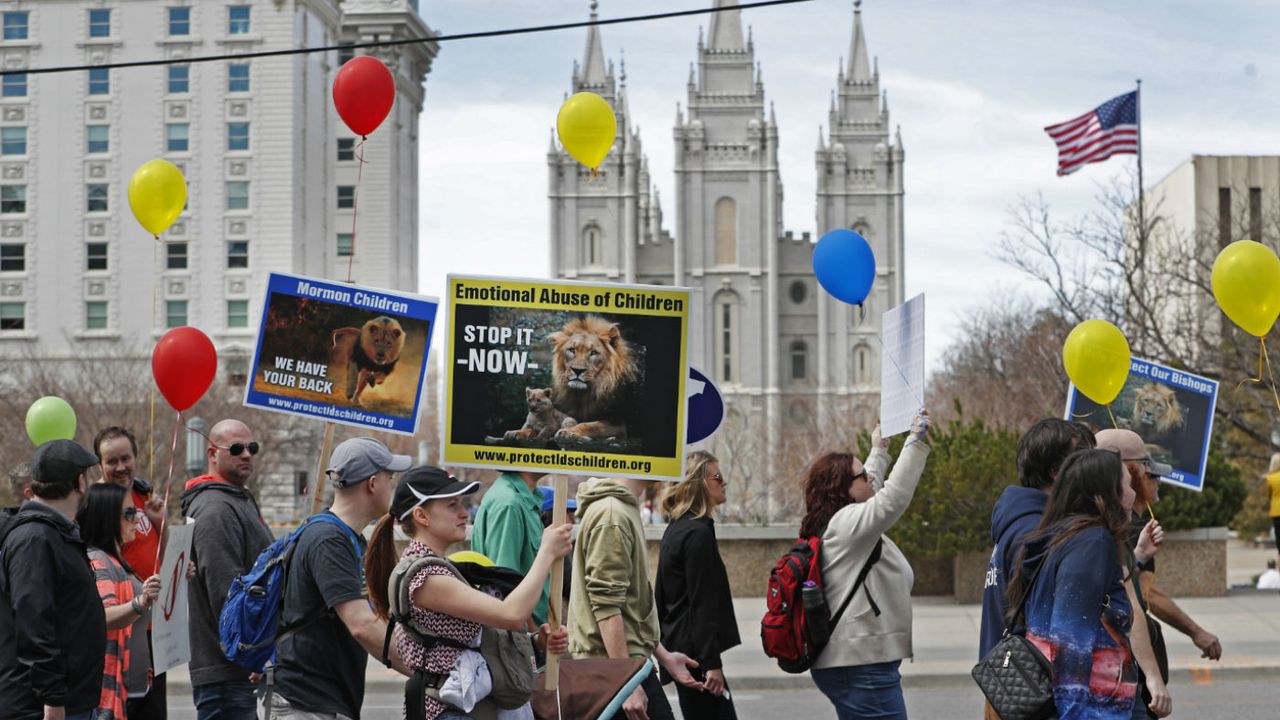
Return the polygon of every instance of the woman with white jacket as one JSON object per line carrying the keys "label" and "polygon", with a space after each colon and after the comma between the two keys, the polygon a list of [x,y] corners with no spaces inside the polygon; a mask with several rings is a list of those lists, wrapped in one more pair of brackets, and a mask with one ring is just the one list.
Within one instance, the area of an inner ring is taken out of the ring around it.
{"label": "woman with white jacket", "polygon": [[901,659],[911,656],[911,591],[914,580],[912,568],[898,547],[883,534],[904,514],[913,496],[930,450],[925,438],[931,420],[924,409],[916,419],[891,476],[882,481],[891,462],[887,441],[881,439],[878,425],[872,435],[872,450],[865,464],[850,454],[830,453],[812,462],[804,484],[806,511],[800,535],[820,535],[823,580],[827,605],[834,612],[846,600],[881,539],[880,555],[837,624],[811,672],[815,684],[835,706],[839,720],[885,719],[903,720],[907,718],[899,670]]}

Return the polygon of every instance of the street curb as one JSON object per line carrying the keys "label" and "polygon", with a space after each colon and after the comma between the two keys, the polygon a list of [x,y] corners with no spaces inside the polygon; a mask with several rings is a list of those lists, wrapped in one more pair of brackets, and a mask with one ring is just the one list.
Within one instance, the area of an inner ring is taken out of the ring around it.
{"label": "street curb", "polygon": [[[1170,686],[1182,686],[1212,684],[1216,682],[1243,682],[1253,680],[1274,679],[1280,671],[1280,664],[1271,666],[1204,668],[1171,669]],[[745,676],[729,676],[731,687],[736,691],[784,690],[817,690],[808,673],[793,675]],[[974,687],[974,680],[966,673],[929,673],[925,674],[903,674],[902,685],[904,689],[918,688],[923,689]],[[403,691],[404,682],[393,678],[369,678],[366,682],[366,694],[398,693]],[[188,680],[170,679],[167,685],[169,694],[190,694],[190,685]]]}

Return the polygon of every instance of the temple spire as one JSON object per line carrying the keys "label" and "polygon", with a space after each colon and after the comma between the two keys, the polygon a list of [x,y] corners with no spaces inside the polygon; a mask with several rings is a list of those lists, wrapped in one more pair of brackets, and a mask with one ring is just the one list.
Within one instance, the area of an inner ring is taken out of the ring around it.
{"label": "temple spire", "polygon": [[[599,33],[598,26],[592,25],[588,30],[581,81],[584,86],[604,86],[607,82],[607,75],[602,44]],[[597,0],[590,0],[590,16],[592,23],[598,20],[597,12],[598,4]]]}
{"label": "temple spire", "polygon": [[737,0],[715,0],[714,8],[733,8],[712,13],[710,25],[709,49],[715,51],[745,51],[740,10],[737,7]]}
{"label": "temple spire", "polygon": [[860,8],[861,0],[854,0],[854,26],[846,76],[848,83],[863,83],[872,81],[872,68],[870,63],[864,35]]}

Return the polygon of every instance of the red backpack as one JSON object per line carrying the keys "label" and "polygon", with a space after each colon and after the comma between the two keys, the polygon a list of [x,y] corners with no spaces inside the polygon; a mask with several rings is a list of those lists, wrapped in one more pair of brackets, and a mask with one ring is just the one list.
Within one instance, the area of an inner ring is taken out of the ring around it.
{"label": "red backpack", "polygon": [[[800,537],[789,551],[778,560],[771,571],[768,586],[766,611],[761,622],[761,635],[764,652],[777,660],[779,667],[789,673],[803,673],[811,668],[829,641],[832,628],[836,626],[848,605],[881,555],[883,540],[879,540],[859,573],[851,590],[833,617],[826,602],[821,567],[821,536]],[[868,592],[868,599],[875,614],[879,617],[881,611]]]}

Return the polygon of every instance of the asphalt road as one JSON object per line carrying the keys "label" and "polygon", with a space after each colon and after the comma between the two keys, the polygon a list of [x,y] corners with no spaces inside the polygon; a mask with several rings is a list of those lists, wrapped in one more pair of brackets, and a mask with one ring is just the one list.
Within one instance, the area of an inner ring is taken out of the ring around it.
{"label": "asphalt road", "polygon": [[[1173,720],[1275,720],[1280,714],[1280,690],[1273,677],[1254,677],[1219,679],[1207,684],[1175,683],[1171,689],[1174,700]],[[743,690],[734,696],[738,717],[742,719],[776,720],[783,718],[802,720],[835,718],[835,714],[823,696],[816,691],[784,690]],[[982,715],[981,695],[974,685],[958,684],[951,687],[907,688],[906,695],[909,715],[914,720],[952,720],[968,718],[980,719]],[[401,716],[400,697],[391,692],[367,696],[362,716],[363,720],[399,720]],[[169,717],[174,720],[194,720],[195,714],[189,695],[170,694]],[[672,696],[673,707],[678,706]]]}

